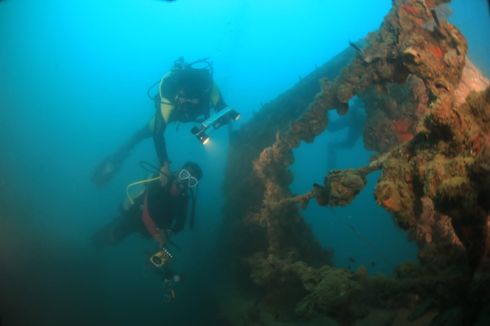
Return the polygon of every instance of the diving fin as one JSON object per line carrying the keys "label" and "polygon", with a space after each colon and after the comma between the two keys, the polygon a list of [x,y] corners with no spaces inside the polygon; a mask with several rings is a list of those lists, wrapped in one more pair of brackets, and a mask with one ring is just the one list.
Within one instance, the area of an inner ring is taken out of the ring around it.
{"label": "diving fin", "polygon": [[113,156],[109,156],[109,157],[103,160],[94,170],[92,174],[92,180],[96,185],[97,187],[101,187],[112,179],[117,173],[121,167],[121,163],[115,160]]}

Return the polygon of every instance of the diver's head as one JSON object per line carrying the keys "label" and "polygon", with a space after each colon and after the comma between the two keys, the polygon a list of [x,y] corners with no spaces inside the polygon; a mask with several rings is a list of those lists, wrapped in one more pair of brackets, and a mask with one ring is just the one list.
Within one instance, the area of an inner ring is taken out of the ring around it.
{"label": "diver's head", "polygon": [[181,189],[192,189],[196,188],[199,182],[203,175],[202,170],[197,163],[189,161],[185,163],[177,174],[177,181]]}
{"label": "diver's head", "polygon": [[203,173],[201,167],[196,163],[191,161],[187,161],[182,167],[182,169],[187,169],[193,177],[194,177],[198,180],[199,180],[203,177]]}

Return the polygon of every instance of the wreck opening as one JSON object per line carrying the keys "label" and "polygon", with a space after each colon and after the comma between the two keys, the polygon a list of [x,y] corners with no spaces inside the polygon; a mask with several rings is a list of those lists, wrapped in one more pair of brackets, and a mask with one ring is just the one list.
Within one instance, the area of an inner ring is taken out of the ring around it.
{"label": "wreck opening", "polygon": [[[378,205],[372,196],[376,183],[380,175],[378,171],[367,177],[368,181],[367,185],[349,205],[329,208],[322,207],[313,200],[301,213],[304,219],[323,248],[332,252],[332,262],[334,266],[349,269],[354,271],[361,266],[367,268],[370,274],[381,274],[388,275],[392,274],[398,265],[407,261],[417,261],[417,246],[404,230],[395,224],[390,214]],[[294,162],[291,166],[291,170],[294,177],[291,187],[292,194],[306,193],[314,183],[322,182],[317,177],[327,174],[329,170],[350,169],[361,168],[367,165],[375,153],[366,149],[362,136],[366,122],[367,115],[363,101],[355,96],[349,103],[350,111],[345,115],[340,115],[334,111],[328,111],[329,121],[328,128],[311,143],[301,143],[294,151]],[[390,242],[390,246],[385,245]]]}

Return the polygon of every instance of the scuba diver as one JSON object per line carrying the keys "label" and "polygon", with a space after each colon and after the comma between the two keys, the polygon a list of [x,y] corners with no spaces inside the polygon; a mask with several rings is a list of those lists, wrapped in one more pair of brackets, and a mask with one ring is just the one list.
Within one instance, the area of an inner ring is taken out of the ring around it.
{"label": "scuba diver", "polygon": [[[167,152],[164,134],[167,125],[173,122],[198,122],[201,126],[192,128],[192,133],[204,144],[208,141],[209,137],[206,132],[210,126],[217,128],[239,118],[239,114],[234,110],[228,107],[212,78],[213,70],[212,63],[206,58],[187,64],[182,57],[175,61],[172,69],[162,77],[159,83],[159,91],[153,98],[155,102],[155,114],[151,121],[136,133],[114,153],[103,160],[95,169],[92,175],[92,180],[97,186],[101,186],[107,182],[116,174],[125,158],[128,157],[132,148],[146,138],[153,137],[155,148],[161,166],[168,174],[169,158]],[[210,117],[211,106],[217,112]]]}
{"label": "scuba diver", "polygon": [[[189,199],[191,203],[190,224],[191,229],[194,223],[196,199],[199,181],[202,177],[202,170],[195,162],[186,162],[177,174],[165,174],[161,169],[158,176],[145,180],[138,181],[131,184],[127,187],[128,200],[124,202],[120,210],[120,215],[113,221],[94,234],[91,240],[96,247],[101,247],[115,245],[131,234],[138,233],[154,240],[157,244],[157,250],[149,259],[156,273],[161,279],[167,301],[175,299],[175,285],[181,281],[181,276],[173,271],[169,264],[173,257],[168,248],[167,243],[172,244],[168,237],[181,231],[184,227],[188,213]],[[146,183],[149,185],[133,199],[129,194],[129,190],[132,186]]]}
{"label": "scuba diver", "polygon": [[199,180],[202,178],[202,170],[195,162],[186,162],[177,174],[166,174],[161,169],[159,175],[149,179],[136,182],[128,186],[128,191],[131,186],[143,183],[149,183],[144,190],[133,199],[128,193],[128,200],[122,205],[120,215],[108,225],[96,232],[92,239],[96,247],[115,245],[131,234],[139,233],[152,238],[157,242],[159,250],[164,248],[170,235],[180,232],[184,227],[188,213],[189,200],[191,200],[191,206],[190,227],[194,226],[195,202]]}

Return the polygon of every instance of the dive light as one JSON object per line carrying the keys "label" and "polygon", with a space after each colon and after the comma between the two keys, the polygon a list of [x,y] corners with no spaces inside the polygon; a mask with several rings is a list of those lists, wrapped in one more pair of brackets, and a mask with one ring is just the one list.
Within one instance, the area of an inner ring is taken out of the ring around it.
{"label": "dive light", "polygon": [[196,136],[199,141],[203,144],[205,144],[210,140],[209,135],[205,132],[212,126],[215,130],[233,120],[237,120],[240,118],[240,114],[236,111],[229,107],[228,107],[218,112],[201,123],[199,127],[197,125],[191,129],[192,134]]}

